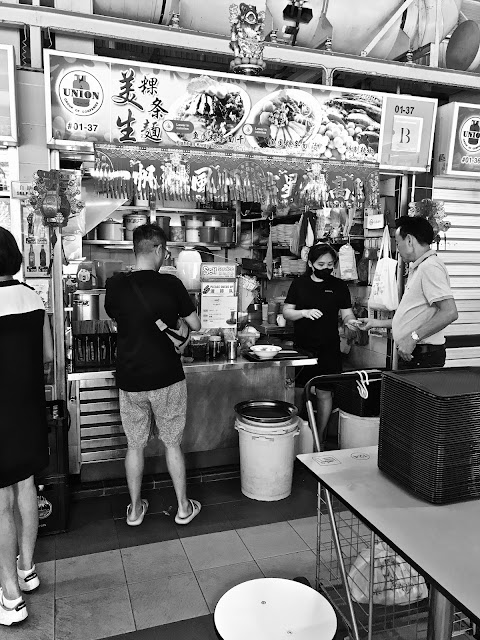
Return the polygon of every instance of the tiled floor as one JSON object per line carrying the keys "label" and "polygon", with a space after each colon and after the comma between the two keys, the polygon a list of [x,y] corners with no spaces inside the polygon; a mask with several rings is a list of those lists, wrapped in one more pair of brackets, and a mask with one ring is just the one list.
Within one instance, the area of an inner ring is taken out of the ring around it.
{"label": "tiled floor", "polygon": [[40,591],[27,597],[29,619],[21,627],[0,629],[0,640],[99,640],[105,638],[122,640],[218,640],[212,614],[219,599],[228,589],[246,580],[264,577],[305,577],[314,582],[316,522],[316,482],[300,469],[296,471],[292,496],[274,503],[252,501],[242,495],[238,479],[189,485],[189,495],[202,501],[202,511],[189,526],[176,526],[173,518],[176,506],[173,490],[168,489],[146,492],[151,506],[142,526],[134,528],[125,525],[126,494],[73,502],[68,533],[38,539],[37,566],[42,582]]}

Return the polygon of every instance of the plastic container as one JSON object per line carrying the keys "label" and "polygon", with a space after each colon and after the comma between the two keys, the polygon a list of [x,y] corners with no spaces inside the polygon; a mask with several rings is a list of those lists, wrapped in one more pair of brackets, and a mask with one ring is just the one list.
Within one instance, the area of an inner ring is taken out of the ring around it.
{"label": "plastic container", "polygon": [[205,334],[192,332],[190,338],[190,347],[191,357],[195,360],[199,360],[204,361],[208,359],[209,349],[209,335]]}
{"label": "plastic container", "polygon": [[208,227],[218,228],[222,226],[222,223],[220,219],[214,216],[213,216],[206,218],[204,224],[207,228]]}
{"label": "plastic container", "polygon": [[218,230],[218,242],[224,244],[232,243],[233,239],[233,227],[219,227]]}
{"label": "plastic container", "polygon": [[240,349],[242,350],[246,350],[255,345],[257,340],[260,336],[260,332],[259,332],[252,327],[246,327],[243,331],[238,333],[237,336],[239,341]]}
{"label": "plastic container", "polygon": [[130,214],[125,214],[123,218],[125,227],[125,240],[133,240],[133,233],[134,229],[138,227],[147,223],[148,219],[147,214],[135,213]]}
{"label": "plastic container", "polygon": [[295,441],[295,456],[301,454],[313,453],[314,449],[314,439],[312,431],[310,428],[308,421],[299,418],[298,423],[299,433],[299,437]]}
{"label": "plastic container", "polygon": [[341,410],[339,411],[339,423],[338,427],[339,437],[339,443],[340,449],[351,449],[378,445],[379,437],[379,433],[380,417],[362,417],[347,413]]}
{"label": "plastic container", "polygon": [[184,227],[180,226],[171,226],[170,229],[170,238],[171,242],[184,242],[185,240],[185,231]]}
{"label": "plastic container", "polygon": [[380,415],[380,402],[381,380],[375,379],[370,381],[368,387],[368,398],[364,399],[359,394],[355,380],[343,380],[335,383],[334,392],[335,401],[337,406],[346,413],[364,417],[376,417]]}
{"label": "plastic container", "polygon": [[200,232],[199,228],[191,228],[187,227],[186,230],[186,240],[187,242],[196,243],[200,242]]}
{"label": "plastic container", "polygon": [[171,218],[168,216],[161,215],[157,215],[156,218],[156,224],[162,228],[166,235],[168,241],[169,239],[170,241],[170,224]]}
{"label": "plastic container", "polygon": [[200,242],[204,243],[209,244],[214,242],[215,232],[215,231],[214,227],[213,227],[204,226],[199,228],[199,230]]}
{"label": "plastic container", "polygon": [[274,501],[284,499],[290,495],[292,486],[294,459],[294,438],[299,432],[297,424],[299,419],[289,420],[287,425],[285,421],[266,424],[255,424],[238,416],[235,422],[235,428],[239,434],[240,459],[241,471],[241,490],[243,494],[252,499],[263,501]]}
{"label": "plastic container", "polygon": [[187,290],[192,291],[200,291],[200,278],[201,264],[202,262],[200,254],[195,250],[191,249],[187,249],[180,251],[176,265],[178,277],[183,283]]}

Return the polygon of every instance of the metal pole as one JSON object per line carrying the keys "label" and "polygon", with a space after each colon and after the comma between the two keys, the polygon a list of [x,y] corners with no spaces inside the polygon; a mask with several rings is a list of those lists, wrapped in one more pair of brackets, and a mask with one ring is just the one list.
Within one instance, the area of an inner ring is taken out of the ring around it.
{"label": "metal pole", "polygon": [[452,636],[454,611],[454,605],[434,587],[430,587],[429,610],[428,624],[427,633],[427,640],[450,640]]}
{"label": "metal pole", "polygon": [[347,575],[343,558],[338,532],[336,525],[330,493],[326,488],[324,488],[325,496],[330,522],[334,542],[343,582],[345,588],[348,607],[352,624],[352,628],[354,636],[354,640],[360,640],[358,630],[353,604],[348,583]]}
{"label": "metal pole", "polygon": [[320,481],[317,486],[317,527],[316,556],[316,565],[315,588],[318,592],[320,588],[320,562],[321,540],[321,517],[322,519],[321,510],[321,486]]}
{"label": "metal pole", "polygon": [[370,556],[369,579],[369,603],[368,626],[368,640],[372,640],[373,626],[373,602],[374,588],[375,566],[375,534],[372,529],[370,539]]}
{"label": "metal pole", "polygon": [[307,413],[310,425],[314,436],[316,452],[320,452],[321,450],[320,442],[316,424],[315,413],[314,415],[313,403],[309,397],[306,402]]}
{"label": "metal pole", "polygon": [[[57,241],[54,248],[52,270],[53,307],[55,320],[54,328],[55,384],[55,391],[56,399],[61,400],[66,400],[66,375],[65,352],[65,333],[63,289],[63,265],[62,244],[61,229],[56,230],[57,236]],[[50,169],[60,169],[60,157],[58,151],[51,151],[50,156]]]}

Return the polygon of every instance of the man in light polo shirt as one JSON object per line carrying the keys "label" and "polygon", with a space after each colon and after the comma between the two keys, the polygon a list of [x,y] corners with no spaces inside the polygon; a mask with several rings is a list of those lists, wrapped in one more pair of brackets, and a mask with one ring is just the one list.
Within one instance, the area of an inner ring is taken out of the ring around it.
{"label": "man in light polo shirt", "polygon": [[405,262],[410,263],[408,279],[403,296],[393,318],[389,320],[368,320],[362,328],[366,330],[376,327],[390,328],[399,354],[399,369],[427,368],[444,366],[446,355],[444,329],[459,317],[450,287],[448,272],[444,264],[430,246],[434,238],[433,228],[425,218],[404,216],[396,220],[396,239],[398,251]]}

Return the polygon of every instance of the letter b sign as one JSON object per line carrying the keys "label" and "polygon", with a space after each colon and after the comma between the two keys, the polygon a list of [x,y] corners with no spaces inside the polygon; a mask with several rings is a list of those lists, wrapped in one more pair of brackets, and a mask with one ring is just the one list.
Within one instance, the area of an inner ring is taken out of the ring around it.
{"label": "letter b sign", "polygon": [[410,153],[414,154],[420,152],[423,119],[409,116],[394,116],[393,123],[393,130],[391,151],[405,153]]}

